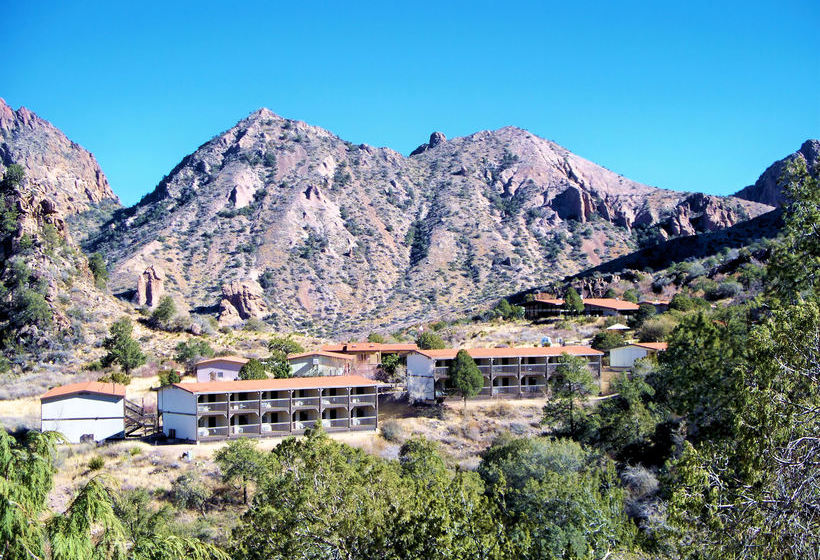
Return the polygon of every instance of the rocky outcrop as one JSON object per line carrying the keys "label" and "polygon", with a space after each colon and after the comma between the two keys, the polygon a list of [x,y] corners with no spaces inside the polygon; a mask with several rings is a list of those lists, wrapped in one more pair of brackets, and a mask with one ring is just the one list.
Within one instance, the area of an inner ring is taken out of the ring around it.
{"label": "rocky outcrop", "polygon": [[235,325],[250,318],[264,318],[268,313],[268,309],[261,286],[255,282],[247,280],[245,281],[236,281],[223,285],[220,305],[219,324],[228,326]]}
{"label": "rocky outcrop", "polygon": [[156,307],[165,292],[164,285],[165,275],[163,271],[151,264],[138,278],[136,291],[133,302],[136,306],[145,306],[151,308]]}
{"label": "rocky outcrop", "polygon": [[804,142],[798,151],[776,162],[767,168],[754,184],[737,192],[735,196],[741,198],[774,206],[779,206],[786,203],[781,182],[781,178],[789,163],[794,159],[799,158],[804,160],[808,170],[816,176],[820,173],[820,140],[811,139]]}
{"label": "rocky outcrop", "polygon": [[118,204],[118,200],[93,155],[69,139],[59,130],[23,106],[15,111],[0,98],[0,175],[4,168],[13,163],[21,165],[25,170],[28,189],[38,197],[50,200],[64,217],[84,211],[107,200]]}
{"label": "rocky outcrop", "polygon": [[423,144],[421,145],[411,152],[410,156],[418,155],[437,146],[446,142],[446,137],[443,133],[439,132],[433,132],[430,137],[428,143]]}

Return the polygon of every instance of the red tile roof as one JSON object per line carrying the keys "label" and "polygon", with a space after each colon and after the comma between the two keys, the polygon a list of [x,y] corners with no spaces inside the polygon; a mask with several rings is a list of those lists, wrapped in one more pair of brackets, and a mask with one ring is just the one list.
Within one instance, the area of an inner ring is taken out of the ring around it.
{"label": "red tile roof", "polygon": [[541,293],[536,293],[533,300],[535,302],[545,303],[556,306],[560,306],[564,304],[564,300],[560,298],[555,298],[549,294]]}
{"label": "red tile roof", "polygon": [[589,305],[591,306],[620,311],[636,311],[639,309],[639,305],[631,302],[610,298],[587,298],[582,300],[585,306]]}
{"label": "red tile roof", "polygon": [[321,347],[321,351],[358,353],[367,352],[390,352],[411,351],[419,349],[416,344],[397,344],[383,343],[357,342],[355,343],[348,343],[324,345]]}
{"label": "red tile roof", "polygon": [[291,360],[305,357],[316,356],[322,356],[332,358],[348,360],[355,360],[355,357],[350,355],[336,352],[322,351],[314,351],[312,352],[308,352],[296,354],[291,354],[287,356],[287,360]]}
{"label": "red tile roof", "polygon": [[198,361],[195,365],[197,367],[214,363],[222,361],[245,365],[250,359],[239,356],[219,356]]}
{"label": "red tile roof", "polygon": [[[469,348],[465,349],[472,358],[486,358],[539,357],[558,356],[564,353],[581,356],[600,356],[604,353],[586,346],[560,346],[556,347],[528,347],[506,348]],[[440,349],[438,350],[418,350],[417,352],[428,357],[438,359],[454,359],[460,349]]]}
{"label": "red tile roof", "polygon": [[41,396],[41,399],[46,399],[61,396],[84,393],[88,393],[108,395],[124,397],[126,393],[126,389],[124,385],[113,383],[105,383],[93,381],[89,381],[54,387]]}
{"label": "red tile roof", "polygon": [[668,343],[664,342],[648,342],[644,343],[634,343],[631,345],[647,349],[659,351],[665,351],[668,347]]}
{"label": "red tile roof", "polygon": [[356,375],[344,375],[342,376],[325,376],[254,380],[245,380],[214,382],[190,383],[176,383],[172,385],[190,393],[213,393],[251,391],[269,391],[295,389],[331,388],[377,386],[383,383]]}

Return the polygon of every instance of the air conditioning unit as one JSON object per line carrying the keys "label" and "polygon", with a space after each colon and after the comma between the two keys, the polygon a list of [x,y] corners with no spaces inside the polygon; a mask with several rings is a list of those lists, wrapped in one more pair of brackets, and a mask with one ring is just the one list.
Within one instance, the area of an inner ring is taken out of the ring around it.
{"label": "air conditioning unit", "polygon": [[313,358],[312,363],[314,366],[318,366],[319,364],[319,359],[317,358]]}

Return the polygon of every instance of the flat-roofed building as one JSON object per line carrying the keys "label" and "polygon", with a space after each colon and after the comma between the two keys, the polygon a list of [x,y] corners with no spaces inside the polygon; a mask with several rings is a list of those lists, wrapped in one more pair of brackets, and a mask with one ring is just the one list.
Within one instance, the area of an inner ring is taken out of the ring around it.
{"label": "flat-roofed building", "polygon": [[639,305],[628,301],[611,298],[586,298],[582,300],[584,307],[584,313],[591,315],[601,315],[605,316],[624,315],[629,315],[639,310]]}
{"label": "flat-roofed building", "polygon": [[84,440],[102,441],[108,439],[125,437],[125,386],[113,383],[105,383],[90,381],[54,387],[41,396],[41,430],[59,432],[71,443],[78,443]]}
{"label": "flat-roofed building", "polygon": [[246,358],[238,356],[220,356],[201,360],[194,365],[195,369],[197,382],[203,383],[213,381],[230,381],[237,380],[241,369],[249,360]]}
{"label": "flat-roofed building", "polygon": [[[602,352],[586,346],[562,346],[558,347],[484,348],[465,349],[475,361],[484,378],[484,386],[478,396],[482,397],[505,396],[545,396],[547,381],[556,371],[562,354],[584,357],[593,373],[600,379]],[[452,389],[449,379],[449,369],[458,352],[458,348],[437,350],[418,350],[407,356],[407,386],[409,399],[413,401],[432,402],[447,395]]]}
{"label": "flat-roofed building", "polygon": [[658,313],[660,313],[668,311],[671,300],[659,299],[651,300],[645,299],[640,301],[639,300],[639,305],[651,305],[655,308]]}
{"label": "flat-roofed building", "polygon": [[[601,315],[605,316],[628,315],[639,310],[638,304],[613,298],[583,298],[584,313],[588,315]],[[554,297],[548,294],[539,293],[534,295],[533,299],[523,303],[526,318],[532,320],[557,316],[566,312],[564,299]]]}
{"label": "flat-roofed building", "polygon": [[525,310],[525,317],[531,320],[535,320],[546,317],[550,317],[560,315],[563,311],[564,300],[560,298],[556,298],[549,294],[543,293],[538,293],[534,295],[532,300],[526,301],[522,304]]}
{"label": "flat-roofed building", "polygon": [[633,367],[636,360],[644,358],[648,355],[655,355],[659,352],[665,351],[668,347],[668,343],[664,342],[658,342],[636,343],[638,342],[620,347],[613,348],[609,351],[610,359],[610,366],[614,369],[628,369]]}
{"label": "flat-roofed building", "polygon": [[418,349],[416,344],[357,342],[353,343],[346,343],[325,345],[321,347],[322,351],[351,355],[355,357],[351,372],[356,374],[371,378],[375,377],[382,361],[383,356],[387,354],[396,354],[403,357]]}
{"label": "flat-roofed building", "polygon": [[244,437],[284,436],[302,433],[318,424],[328,431],[375,430],[378,426],[378,390],[379,382],[355,375],[333,376],[198,383],[178,383],[161,387],[158,392],[158,410],[161,416],[162,430],[167,437],[198,442]]}
{"label": "flat-roofed building", "polygon": [[323,351],[313,351],[304,353],[288,355],[287,359],[291,368],[291,372],[294,377],[323,376],[331,376],[346,375],[350,374],[356,359],[354,355]]}

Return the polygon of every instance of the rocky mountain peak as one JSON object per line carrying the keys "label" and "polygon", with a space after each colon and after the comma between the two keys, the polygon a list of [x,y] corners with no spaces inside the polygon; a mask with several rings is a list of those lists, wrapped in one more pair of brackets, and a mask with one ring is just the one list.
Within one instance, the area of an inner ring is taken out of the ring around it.
{"label": "rocky mountain peak", "polygon": [[423,144],[421,145],[411,152],[410,156],[417,155],[436,147],[446,142],[446,136],[441,132],[436,131],[436,132],[431,133],[428,143]]}
{"label": "rocky mountain peak", "polygon": [[788,164],[797,157],[804,160],[810,172],[816,174],[820,173],[820,140],[814,139],[808,139],[803,143],[798,151],[774,163],[765,170],[754,184],[746,187],[735,194],[737,197],[774,206],[779,206],[785,203],[784,195],[780,179]]}
{"label": "rocky mountain peak", "polygon": [[67,138],[60,130],[25,107],[14,110],[0,98],[0,173],[11,163],[20,164],[25,170],[24,188],[37,198],[50,200],[60,215],[65,216],[80,213],[104,201],[119,203],[99,165],[92,154]]}

